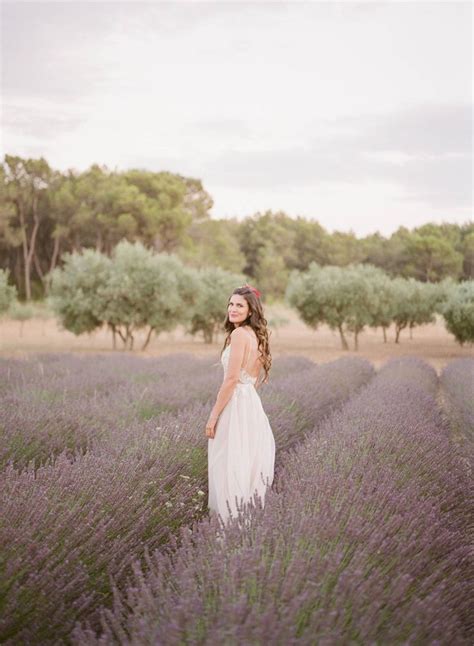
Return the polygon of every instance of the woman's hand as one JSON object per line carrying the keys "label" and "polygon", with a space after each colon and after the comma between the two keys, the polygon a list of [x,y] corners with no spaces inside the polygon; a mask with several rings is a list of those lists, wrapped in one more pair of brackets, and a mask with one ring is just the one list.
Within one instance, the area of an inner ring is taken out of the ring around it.
{"label": "woman's hand", "polygon": [[213,439],[215,435],[215,432],[216,420],[209,419],[206,425],[206,436],[209,438]]}

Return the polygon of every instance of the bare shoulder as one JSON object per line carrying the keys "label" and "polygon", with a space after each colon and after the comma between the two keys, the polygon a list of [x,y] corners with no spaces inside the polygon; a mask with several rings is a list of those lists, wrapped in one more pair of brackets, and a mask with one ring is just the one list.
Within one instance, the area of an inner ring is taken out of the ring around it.
{"label": "bare shoulder", "polygon": [[247,337],[248,336],[244,329],[240,327],[236,327],[231,333],[231,339],[243,339]]}
{"label": "bare shoulder", "polygon": [[237,343],[242,344],[252,343],[251,339],[258,343],[257,337],[255,333],[252,329],[246,328],[239,326],[232,331],[230,337],[231,335],[231,342],[233,338]]}

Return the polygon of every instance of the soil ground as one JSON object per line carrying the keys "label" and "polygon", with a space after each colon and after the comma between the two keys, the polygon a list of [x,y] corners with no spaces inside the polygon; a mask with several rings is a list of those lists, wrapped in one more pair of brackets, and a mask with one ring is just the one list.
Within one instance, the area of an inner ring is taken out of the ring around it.
{"label": "soil ground", "polygon": [[[395,332],[393,328],[388,330],[388,342],[384,344],[381,330],[366,330],[359,335],[359,351],[353,351],[353,338],[349,337],[350,351],[342,350],[339,334],[324,325],[313,331],[300,321],[296,313],[283,305],[266,305],[265,316],[269,322],[271,351],[274,358],[284,355],[303,355],[318,363],[331,361],[341,356],[357,356],[367,358],[377,369],[390,358],[408,355],[420,357],[430,363],[439,372],[450,360],[460,357],[474,357],[474,350],[472,346],[461,347],[446,329],[441,318],[434,323],[414,328],[412,340],[407,329],[402,332],[399,345],[394,343]],[[37,352],[105,353],[122,352],[122,341],[118,339],[117,351],[112,349],[112,334],[104,328],[93,333],[77,336],[61,328],[55,318],[42,320],[34,319],[22,323],[6,319],[0,320],[0,357],[26,358]],[[218,357],[224,340],[224,335],[220,334],[217,343],[205,344],[202,338],[187,336],[179,326],[174,332],[153,336],[146,351],[139,350],[145,339],[145,333],[136,333],[133,354],[146,357],[185,352],[200,356]],[[282,317],[288,321],[279,328],[272,324],[273,317]]]}

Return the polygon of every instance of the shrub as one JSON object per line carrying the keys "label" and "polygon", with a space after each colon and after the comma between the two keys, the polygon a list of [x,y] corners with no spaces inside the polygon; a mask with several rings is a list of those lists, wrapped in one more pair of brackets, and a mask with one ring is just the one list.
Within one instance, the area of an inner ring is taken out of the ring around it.
{"label": "shrub", "polygon": [[17,291],[15,286],[8,284],[9,270],[4,270],[0,269],[0,315],[4,314],[9,308],[17,298]]}
{"label": "shrub", "polygon": [[474,340],[474,281],[466,281],[454,287],[451,291],[445,302],[440,305],[439,309],[443,316],[445,321],[446,328],[454,335],[456,340],[461,346],[465,343],[473,344]]}

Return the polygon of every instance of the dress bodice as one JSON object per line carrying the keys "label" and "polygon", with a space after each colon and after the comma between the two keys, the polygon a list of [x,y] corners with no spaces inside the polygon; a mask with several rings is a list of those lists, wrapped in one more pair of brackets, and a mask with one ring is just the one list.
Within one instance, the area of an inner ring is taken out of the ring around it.
{"label": "dress bodice", "polygon": [[[253,377],[243,369],[240,369],[239,383],[255,385],[258,377]],[[221,358],[221,362],[223,366],[224,370],[224,375],[226,374],[228,366],[230,351],[230,345],[228,345],[223,352]]]}

